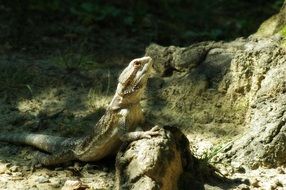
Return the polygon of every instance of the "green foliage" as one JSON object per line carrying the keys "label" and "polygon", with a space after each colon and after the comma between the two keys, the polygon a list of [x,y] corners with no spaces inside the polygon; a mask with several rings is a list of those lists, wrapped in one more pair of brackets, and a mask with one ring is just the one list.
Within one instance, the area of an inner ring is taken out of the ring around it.
{"label": "green foliage", "polygon": [[70,12],[78,17],[84,24],[90,24],[97,21],[102,21],[107,20],[110,18],[114,18],[118,16],[120,16],[121,10],[111,5],[102,5],[94,3],[88,2],[83,2],[77,7],[72,7],[70,8]]}
{"label": "green foliage", "polygon": [[63,53],[59,53],[59,56],[57,56],[53,57],[51,61],[62,68],[66,69],[67,70],[87,70],[95,67],[97,64],[93,57],[90,55],[85,55],[82,53],[77,53],[66,51],[68,52]]}
{"label": "green foliage", "polygon": [[11,0],[3,3],[2,10],[3,16],[0,16],[0,20],[3,26],[1,29],[0,39],[10,39],[10,44],[14,47],[32,46],[35,47],[47,47],[49,41],[43,43],[43,37],[50,37],[62,39],[68,33],[74,34],[78,40],[86,39],[90,40],[88,44],[101,41],[102,35],[108,36],[108,32],[128,38],[140,38],[139,40],[146,44],[151,42],[155,42],[164,45],[187,45],[194,42],[206,40],[226,40],[235,38],[239,36],[246,36],[256,31],[259,25],[266,19],[278,11],[284,0],[277,0],[273,1],[261,0],[248,1],[226,0],[215,1],[209,0],[162,0],[154,1],[148,0],[144,1],[140,0],[136,1],[114,1],[86,0],[82,1],[78,0],[72,0],[68,1],[56,0],[45,1],[29,0],[25,1]]}
{"label": "green foliage", "polygon": [[30,3],[28,3],[28,8],[34,11],[49,11],[53,12],[58,11],[61,9],[61,1],[57,0],[43,1],[34,0],[30,0]]}
{"label": "green foliage", "polygon": [[278,0],[274,1],[274,3],[272,4],[272,8],[278,10],[281,8],[284,2],[284,0]]}

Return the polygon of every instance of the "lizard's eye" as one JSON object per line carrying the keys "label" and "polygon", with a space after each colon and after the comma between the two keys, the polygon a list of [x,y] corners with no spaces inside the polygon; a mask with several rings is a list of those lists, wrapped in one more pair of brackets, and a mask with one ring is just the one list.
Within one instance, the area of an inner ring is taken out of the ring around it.
{"label": "lizard's eye", "polygon": [[140,61],[135,61],[134,63],[134,67],[135,66],[137,67],[141,65]]}

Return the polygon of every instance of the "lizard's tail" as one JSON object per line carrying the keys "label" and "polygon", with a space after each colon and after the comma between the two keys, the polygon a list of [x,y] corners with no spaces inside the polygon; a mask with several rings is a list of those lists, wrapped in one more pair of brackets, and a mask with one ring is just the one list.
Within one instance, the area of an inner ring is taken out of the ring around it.
{"label": "lizard's tail", "polygon": [[47,135],[39,134],[11,133],[1,133],[0,136],[0,141],[4,142],[20,144],[24,144],[32,146],[45,151],[51,153],[57,150],[60,145],[65,141],[69,139],[63,137],[59,137]]}

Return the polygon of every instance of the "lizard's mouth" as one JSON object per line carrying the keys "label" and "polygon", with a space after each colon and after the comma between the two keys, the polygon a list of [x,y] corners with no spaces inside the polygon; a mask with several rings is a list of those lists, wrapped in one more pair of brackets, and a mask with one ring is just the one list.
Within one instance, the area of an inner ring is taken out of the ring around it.
{"label": "lizard's mouth", "polygon": [[123,94],[126,95],[134,93],[137,91],[141,90],[141,89],[145,88],[145,87],[147,83],[147,79],[148,79],[151,72],[152,64],[152,59],[149,57],[144,57],[139,61],[141,61],[141,65],[134,76],[133,81],[130,85],[129,88],[124,89]]}

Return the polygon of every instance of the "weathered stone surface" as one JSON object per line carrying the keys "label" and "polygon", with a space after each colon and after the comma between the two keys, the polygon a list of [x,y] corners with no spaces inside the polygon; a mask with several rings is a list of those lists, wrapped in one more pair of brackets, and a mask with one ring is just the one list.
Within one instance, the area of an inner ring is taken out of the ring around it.
{"label": "weathered stone surface", "polygon": [[192,166],[192,157],[189,151],[188,140],[177,128],[165,127],[159,130],[160,135],[153,137],[150,139],[142,139],[131,143],[122,147],[116,158],[116,172],[117,180],[116,185],[117,189],[152,190],[174,190],[178,189],[180,178],[184,171],[189,170]]}
{"label": "weathered stone surface", "polygon": [[[243,54],[234,61],[237,63],[237,68],[242,67],[239,65],[246,64],[250,76],[246,77],[240,76],[240,84],[248,84],[249,89],[245,88],[245,85],[235,88],[238,89],[244,88],[239,92],[248,92],[243,95],[249,97],[249,106],[245,125],[251,127],[242,138],[230,144],[231,148],[226,148],[226,150],[220,157],[228,158],[229,161],[238,160],[247,164],[253,167],[256,167],[260,165],[272,167],[286,163],[286,147],[285,149],[286,141],[286,113],[285,115],[286,107],[286,54],[285,50],[278,47],[274,47],[273,44],[271,46],[267,46],[257,50],[253,49]],[[249,82],[245,82],[245,80],[249,80]]]}
{"label": "weathered stone surface", "polygon": [[[163,47],[156,45],[152,45],[146,50],[146,54],[150,55],[154,57],[155,69],[160,68],[156,71],[164,77],[157,77],[150,81],[152,94],[153,98],[148,100],[148,106],[147,112],[150,110],[147,116],[148,119],[153,119],[154,123],[158,123],[163,125],[167,123],[179,125],[183,129],[189,134],[201,132],[208,137],[212,138],[214,133],[223,139],[232,137],[244,129],[243,125],[247,102],[246,98],[240,99],[235,98],[232,93],[227,91],[230,84],[231,77],[228,73],[231,62],[237,52],[243,51],[245,40],[242,38],[230,43],[214,42],[206,42],[193,45],[187,48],[181,48],[177,47],[178,51],[169,52],[169,48]],[[187,59],[192,60],[191,67],[180,68],[174,66],[181,64],[173,62],[184,58],[179,54],[183,51],[190,56],[196,57]],[[168,71],[173,70],[172,75],[163,75]],[[177,59],[170,59],[167,57],[177,57]],[[209,140],[214,141],[214,139]]]}
{"label": "weathered stone surface", "polygon": [[[159,86],[152,95],[156,97],[156,101],[149,104],[151,108],[150,118],[160,118],[159,122],[180,124],[185,131],[190,132],[194,130],[204,133],[216,133],[219,140],[222,152],[212,160],[216,161],[239,162],[252,167],[263,166],[271,167],[286,164],[286,113],[286,51],[280,44],[283,37],[278,35],[268,38],[257,38],[239,39],[230,43],[210,42],[196,44],[186,48],[173,47],[163,47],[156,45],[152,45],[146,50],[147,54],[156,57],[154,61],[157,65],[158,71],[163,77]],[[224,144],[227,139],[233,139],[228,145]],[[173,71],[168,75],[163,75],[167,71]]]}

